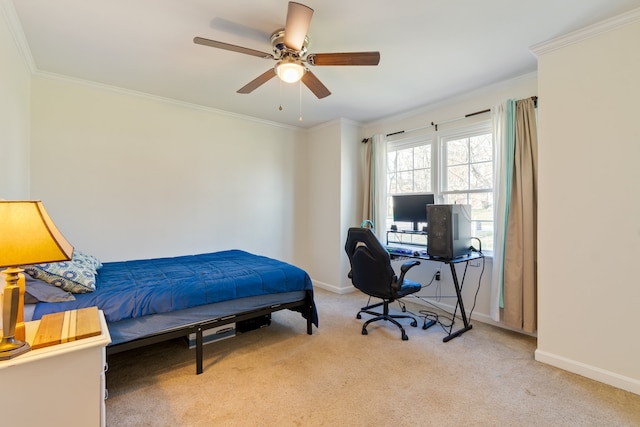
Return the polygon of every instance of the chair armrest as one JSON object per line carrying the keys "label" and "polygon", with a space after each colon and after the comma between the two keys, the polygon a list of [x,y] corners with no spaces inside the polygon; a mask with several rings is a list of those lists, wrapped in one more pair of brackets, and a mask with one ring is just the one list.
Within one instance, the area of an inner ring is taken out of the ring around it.
{"label": "chair armrest", "polygon": [[398,290],[401,285],[402,285],[406,272],[408,271],[412,268],[418,265],[420,265],[420,262],[416,260],[413,260],[403,263],[400,269],[401,273],[400,277],[397,282],[398,284]]}
{"label": "chair armrest", "polygon": [[414,260],[410,260],[412,261],[408,261],[402,264],[401,269],[401,273],[404,275],[407,271],[415,266],[422,264],[419,262],[421,261]]}

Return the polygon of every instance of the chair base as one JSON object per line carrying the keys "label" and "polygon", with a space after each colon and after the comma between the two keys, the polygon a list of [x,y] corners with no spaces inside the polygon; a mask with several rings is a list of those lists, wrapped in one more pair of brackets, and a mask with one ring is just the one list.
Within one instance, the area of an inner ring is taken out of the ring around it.
{"label": "chair base", "polygon": [[[368,333],[366,329],[369,324],[376,321],[383,320],[388,321],[396,325],[400,329],[402,340],[407,340],[409,339],[404,328],[396,319],[403,318],[412,319],[411,326],[413,327],[417,327],[417,320],[412,315],[395,315],[389,314],[389,303],[394,301],[392,300],[383,300],[382,302],[364,307],[357,313],[356,318],[361,320],[361,313],[369,314],[375,316],[375,317],[366,321],[362,327],[362,335],[367,335]],[[382,306],[383,308],[383,313],[372,311],[370,309]]]}

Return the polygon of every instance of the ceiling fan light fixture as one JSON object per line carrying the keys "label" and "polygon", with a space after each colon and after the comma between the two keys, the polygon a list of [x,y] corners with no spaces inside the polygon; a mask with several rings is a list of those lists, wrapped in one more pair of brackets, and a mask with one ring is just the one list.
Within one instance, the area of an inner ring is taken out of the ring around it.
{"label": "ceiling fan light fixture", "polygon": [[294,60],[289,59],[285,59],[278,62],[275,67],[276,73],[281,80],[287,83],[293,83],[297,82],[301,79],[304,74],[306,70],[304,66],[300,63]]}
{"label": "ceiling fan light fixture", "polygon": [[289,1],[285,26],[274,31],[271,35],[272,54],[261,51],[201,37],[194,37],[194,43],[243,54],[277,61],[274,67],[270,67],[263,73],[238,90],[237,93],[246,94],[250,93],[276,76],[283,82],[290,83],[300,82],[306,86],[319,100],[332,94],[306,65],[317,66],[374,66],[379,64],[381,54],[377,51],[361,52],[308,53],[309,38],[307,35],[314,9],[294,1]]}

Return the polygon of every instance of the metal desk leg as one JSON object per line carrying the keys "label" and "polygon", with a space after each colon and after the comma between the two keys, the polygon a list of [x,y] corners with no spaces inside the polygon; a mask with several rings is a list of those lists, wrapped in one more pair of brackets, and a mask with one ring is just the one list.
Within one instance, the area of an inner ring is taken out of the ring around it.
{"label": "metal desk leg", "polygon": [[[460,308],[464,327],[452,333],[450,332],[443,340],[443,342],[447,342],[452,339],[461,335],[472,328],[472,324],[469,324],[464,306],[463,300],[461,292],[461,287],[458,280],[457,274],[454,263],[449,263],[451,271],[457,298],[457,304]],[[469,265],[467,260],[465,268]],[[454,319],[455,317],[455,311],[454,313]]]}

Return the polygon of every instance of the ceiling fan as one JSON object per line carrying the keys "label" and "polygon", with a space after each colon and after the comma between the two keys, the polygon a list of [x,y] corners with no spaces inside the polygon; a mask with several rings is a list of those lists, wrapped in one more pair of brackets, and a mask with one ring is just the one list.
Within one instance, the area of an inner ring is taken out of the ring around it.
{"label": "ceiling fan", "polygon": [[285,27],[274,32],[271,37],[271,42],[273,54],[200,37],[194,37],[194,43],[278,61],[273,69],[271,68],[241,88],[236,92],[244,94],[250,93],[277,75],[282,81],[293,83],[301,80],[319,99],[323,98],[331,94],[324,84],[304,65],[308,64],[314,66],[352,66],[365,65],[369,66],[378,65],[380,58],[380,53],[376,51],[366,52],[318,53],[308,53],[307,49],[309,41],[307,34],[314,10],[302,4],[289,1]]}

